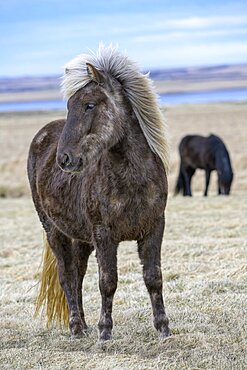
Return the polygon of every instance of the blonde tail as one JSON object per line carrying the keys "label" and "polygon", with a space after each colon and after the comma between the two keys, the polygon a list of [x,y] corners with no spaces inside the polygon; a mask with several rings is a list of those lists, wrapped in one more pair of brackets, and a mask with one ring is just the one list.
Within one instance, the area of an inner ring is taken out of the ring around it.
{"label": "blonde tail", "polygon": [[57,324],[60,327],[64,326],[68,328],[69,320],[69,313],[68,306],[64,292],[60,284],[58,274],[57,266],[57,262],[48,241],[45,237],[43,259],[43,267],[40,279],[40,288],[38,296],[36,300],[35,316],[37,316],[41,308],[43,308],[43,312],[46,311],[47,321],[47,328],[51,327],[53,323]]}

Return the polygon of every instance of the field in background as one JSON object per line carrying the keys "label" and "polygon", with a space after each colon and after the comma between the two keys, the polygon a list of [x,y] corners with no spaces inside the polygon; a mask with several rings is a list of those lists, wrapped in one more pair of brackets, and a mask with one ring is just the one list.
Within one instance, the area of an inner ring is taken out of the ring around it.
{"label": "field in background", "polygon": [[[224,89],[247,88],[247,64],[228,65],[224,65],[203,67],[194,67],[167,69],[154,70],[150,72],[150,77],[154,80],[154,84],[158,93],[187,92],[203,91]],[[34,76],[14,78],[0,78],[0,103],[5,102],[13,102],[24,101],[61,99],[61,94],[59,86],[61,82],[61,76],[50,76],[36,77]]]}
{"label": "field in background", "polygon": [[[147,292],[142,281],[141,270],[134,242],[122,243],[119,249],[119,284],[113,306],[114,340],[103,345],[97,344],[97,325],[100,309],[100,297],[98,286],[97,264],[94,254],[90,258],[88,272],[85,279],[85,313],[91,331],[87,337],[73,340],[65,330],[53,329],[49,332],[40,318],[33,319],[34,304],[42,252],[42,231],[30,198],[26,177],[26,158],[31,139],[37,130],[50,120],[66,116],[64,112],[40,112],[0,114],[0,196],[0,217],[1,221],[0,232],[0,369],[7,369],[195,369],[245,369],[247,365],[246,351],[247,329],[246,317],[247,269],[246,265],[247,229],[247,148],[247,106],[243,104],[211,104],[205,105],[167,107],[164,112],[169,126],[171,149],[171,168],[169,176],[170,191],[166,215],[167,222],[162,251],[162,268],[164,279],[164,292],[167,311],[173,336],[160,342],[151,322],[151,308]],[[190,133],[207,134],[211,132],[217,134],[223,138],[230,152],[235,175],[231,197],[216,197],[216,176],[213,176],[208,198],[203,198],[204,177],[202,171],[197,172],[193,181],[194,198],[173,197],[172,194],[179,164],[177,146],[183,136]]]}
{"label": "field in background", "polygon": [[[241,190],[247,190],[247,152],[246,148],[247,136],[247,105],[244,103],[232,104],[185,105],[177,106],[171,106],[163,109],[169,127],[171,154],[171,162],[169,178],[169,188],[172,193],[179,166],[178,149],[178,145],[182,137],[187,134],[198,134],[207,135],[211,133],[221,136],[229,150],[235,174],[233,185],[233,193],[236,189]],[[65,112],[61,111],[49,111],[45,112],[32,112],[4,113],[0,114],[0,146],[1,150],[0,163],[0,196],[17,196],[29,193],[26,172],[26,163],[27,155],[30,143],[35,133],[44,125],[52,120],[65,117]],[[193,180],[193,189],[202,191],[204,184],[204,172],[199,170],[196,174]],[[213,174],[209,191],[215,193],[216,179],[216,174]]]}

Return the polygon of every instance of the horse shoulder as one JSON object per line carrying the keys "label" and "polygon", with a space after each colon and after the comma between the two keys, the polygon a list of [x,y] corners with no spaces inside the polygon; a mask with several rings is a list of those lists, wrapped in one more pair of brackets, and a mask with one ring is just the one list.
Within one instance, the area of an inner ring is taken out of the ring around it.
{"label": "horse shoulder", "polygon": [[60,120],[56,120],[51,122],[47,124],[38,131],[34,137],[31,143],[28,156],[28,171],[29,177],[32,177],[34,172],[36,172],[40,166],[40,163],[44,163],[44,160],[47,155],[56,150],[57,144],[64,125],[66,120],[62,119]]}
{"label": "horse shoulder", "polygon": [[47,124],[38,131],[34,137],[31,144],[31,149],[35,151],[42,148],[42,146],[53,143],[53,142],[58,140],[63,128],[65,123],[65,119],[59,119],[61,120],[56,120],[51,122]]}

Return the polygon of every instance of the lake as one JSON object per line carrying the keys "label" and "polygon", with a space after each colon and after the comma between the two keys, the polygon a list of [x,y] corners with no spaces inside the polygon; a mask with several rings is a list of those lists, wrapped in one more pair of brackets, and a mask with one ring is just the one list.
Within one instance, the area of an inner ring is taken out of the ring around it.
{"label": "lake", "polygon": [[[187,92],[181,92],[161,94],[159,96],[159,100],[160,104],[164,106],[180,104],[194,104],[216,102],[238,102],[247,100],[247,88],[238,88],[236,89],[213,90],[209,91]],[[61,100],[45,100],[43,101],[37,101],[15,102],[0,103],[0,112],[26,111],[33,110],[57,110],[66,109],[66,102]]]}
{"label": "lake", "polygon": [[232,102],[247,101],[247,88],[239,88],[237,89],[231,89],[213,90],[209,91],[187,92],[180,92],[164,94],[160,95],[160,102],[162,105],[187,104],[197,104],[201,103],[220,102]]}

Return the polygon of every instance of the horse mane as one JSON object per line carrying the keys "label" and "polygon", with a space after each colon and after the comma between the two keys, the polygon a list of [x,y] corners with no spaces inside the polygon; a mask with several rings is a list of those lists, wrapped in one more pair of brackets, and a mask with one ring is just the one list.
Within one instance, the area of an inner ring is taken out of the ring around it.
{"label": "horse mane", "polygon": [[86,63],[89,63],[99,70],[115,78],[121,83],[139,122],[141,128],[151,150],[161,158],[166,171],[168,171],[169,152],[166,128],[165,119],[159,107],[157,96],[154,90],[153,84],[151,80],[148,76],[141,73],[136,63],[129,59],[127,56],[120,53],[117,48],[111,45],[106,47],[101,43],[97,52],[98,53],[82,54],[76,57],[65,66],[65,73],[62,82],[62,90],[65,98],[68,99],[80,89],[87,85],[92,80],[87,71],[87,67]]}

